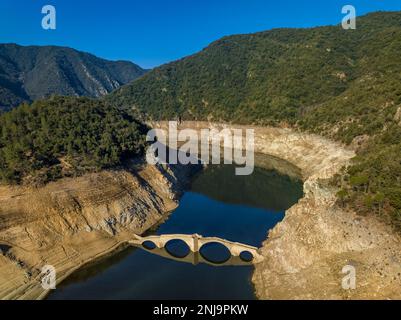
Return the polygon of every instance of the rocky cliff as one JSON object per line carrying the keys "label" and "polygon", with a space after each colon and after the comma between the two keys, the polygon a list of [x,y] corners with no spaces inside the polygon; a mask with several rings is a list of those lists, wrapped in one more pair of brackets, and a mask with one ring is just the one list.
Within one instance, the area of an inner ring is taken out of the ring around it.
{"label": "rocky cliff", "polygon": [[14,187],[4,186],[0,188],[0,299],[21,299],[42,298],[47,294],[40,285],[42,266],[53,265],[57,271],[57,282],[61,281],[75,270],[84,264],[124,246],[126,241],[132,239],[134,233],[141,234],[162,219],[166,214],[177,206],[177,198],[189,176],[191,168],[141,165],[129,170],[106,171],[87,175],[77,178],[60,180],[39,188]]}

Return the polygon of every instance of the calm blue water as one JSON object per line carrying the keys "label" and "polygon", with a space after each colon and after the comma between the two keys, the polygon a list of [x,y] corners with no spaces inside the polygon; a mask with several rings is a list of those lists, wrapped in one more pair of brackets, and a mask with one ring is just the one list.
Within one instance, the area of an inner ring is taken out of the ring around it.
{"label": "calm blue water", "polygon": [[[276,172],[257,169],[251,177],[239,177],[234,175],[232,166],[219,166],[207,169],[194,180],[191,190],[184,194],[178,207],[171,215],[154,233],[159,234],[181,233],[188,234],[198,233],[204,236],[215,236],[259,247],[266,238],[268,230],[284,217],[284,211],[298,200],[302,195],[302,182],[277,174]],[[94,265],[84,268],[77,272],[50,295],[48,299],[255,299],[251,280],[253,266],[223,266],[215,267],[204,264],[194,265],[175,261],[155,255],[141,249],[129,249]],[[205,249],[212,255],[224,254],[219,247]],[[178,243],[172,250],[182,251]]]}

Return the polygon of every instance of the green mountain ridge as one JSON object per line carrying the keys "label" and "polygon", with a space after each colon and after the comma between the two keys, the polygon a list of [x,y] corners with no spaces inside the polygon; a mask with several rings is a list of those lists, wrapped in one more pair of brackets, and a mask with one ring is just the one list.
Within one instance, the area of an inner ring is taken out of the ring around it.
{"label": "green mountain ridge", "polygon": [[7,110],[18,105],[23,102],[28,102],[54,95],[100,97],[129,82],[143,75],[147,71],[132,63],[127,61],[110,61],[99,58],[91,54],[65,47],[49,46],[20,46],[16,44],[0,44],[0,109]]}
{"label": "green mountain ridge", "polygon": [[349,205],[362,214],[374,213],[390,221],[401,229],[401,53],[401,12],[376,12],[357,18],[357,30],[344,30],[340,25],[305,29],[278,29],[252,34],[228,36],[214,42],[199,53],[154,69],[139,79],[113,92],[105,98],[109,104],[130,111],[143,120],[169,120],[174,119],[224,121],[236,123],[287,126],[323,135],[355,146],[359,151],[352,167],[333,183],[340,187],[339,198],[342,205]]}
{"label": "green mountain ridge", "polygon": [[[300,119],[313,119],[316,107],[330,109],[329,102],[355,89],[361,90],[360,81],[366,81],[366,87],[373,86],[380,76],[389,76],[385,80],[390,83],[398,81],[397,75],[392,72],[401,60],[399,53],[400,41],[394,42],[395,38],[400,40],[401,28],[401,12],[391,12],[389,13],[375,13],[359,18],[357,30],[344,30],[339,26],[320,27],[309,29],[278,29],[254,34],[225,37],[213,43],[199,53],[154,69],[140,79],[113,92],[108,98],[115,105],[125,108],[132,108],[152,119],[169,119],[179,115],[186,119],[209,119],[239,122],[278,122],[282,121],[294,123]],[[331,119],[323,119],[329,123]]]}

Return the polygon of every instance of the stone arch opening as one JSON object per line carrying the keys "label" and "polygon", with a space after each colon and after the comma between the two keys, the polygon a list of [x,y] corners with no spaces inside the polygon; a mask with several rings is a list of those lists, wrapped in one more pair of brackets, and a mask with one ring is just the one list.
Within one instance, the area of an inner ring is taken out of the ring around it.
{"label": "stone arch opening", "polygon": [[241,252],[239,256],[241,260],[245,262],[249,262],[253,261],[254,257],[254,256],[250,251],[246,250],[245,250]]}
{"label": "stone arch opening", "polygon": [[178,239],[173,239],[171,240],[170,240],[165,244],[164,249],[167,253],[176,258],[184,258],[188,256],[191,250],[190,249],[188,245],[184,240]]}
{"label": "stone arch opening", "polygon": [[212,242],[208,242],[202,245],[199,249],[199,253],[202,257],[205,260],[214,264],[222,264],[226,262],[231,259],[232,256],[230,250],[223,244],[219,242],[213,241]]}
{"label": "stone arch opening", "polygon": [[155,243],[153,241],[147,240],[142,243],[142,247],[143,247],[148,250],[153,250],[157,247]]}

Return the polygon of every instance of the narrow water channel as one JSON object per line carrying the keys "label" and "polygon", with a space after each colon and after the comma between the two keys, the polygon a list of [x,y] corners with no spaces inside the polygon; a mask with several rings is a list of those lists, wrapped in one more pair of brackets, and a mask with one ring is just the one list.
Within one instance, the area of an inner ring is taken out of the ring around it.
{"label": "narrow water channel", "polygon": [[[301,180],[281,174],[271,169],[256,168],[252,176],[236,176],[234,172],[235,167],[230,165],[209,166],[195,177],[191,187],[183,196],[178,207],[163,224],[158,227],[153,234],[170,234],[174,233],[187,234],[197,233],[203,236],[214,236],[259,247],[266,238],[268,231],[283,219],[285,210],[292,206],[302,195],[302,185]],[[224,265],[214,266],[203,263],[195,265],[163,257],[139,248],[130,248],[98,263],[82,268],[61,284],[48,298],[53,299],[255,299],[254,291],[251,281],[253,266],[228,266]],[[202,249],[201,254],[215,262],[225,261],[227,253],[224,247],[211,244]],[[180,242],[171,242],[167,250],[177,257],[186,256],[188,248]]]}

